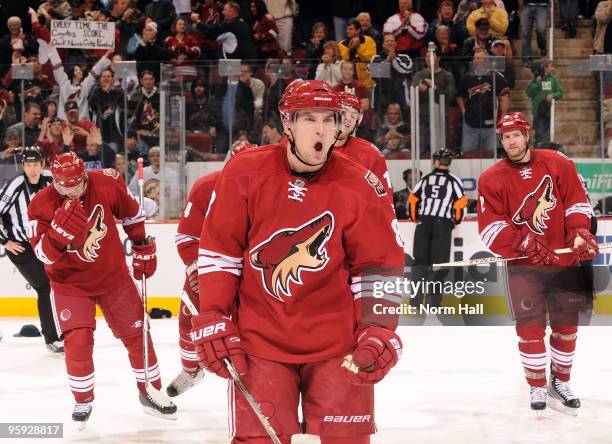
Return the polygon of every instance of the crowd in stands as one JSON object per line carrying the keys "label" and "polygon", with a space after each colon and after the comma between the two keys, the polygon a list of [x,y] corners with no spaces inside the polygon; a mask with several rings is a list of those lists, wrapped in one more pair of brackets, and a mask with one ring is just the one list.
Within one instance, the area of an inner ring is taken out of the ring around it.
{"label": "crowd in stands", "polygon": [[[545,105],[564,94],[557,79],[550,93],[552,66],[546,59],[547,0],[257,0],[253,1],[171,0],[28,0],[1,2],[0,13],[0,163],[13,162],[16,146],[40,144],[49,158],[61,151],[74,150],[92,168],[127,167],[132,176],[138,156],[147,156],[160,142],[160,88],[185,99],[185,126],[188,161],[208,160],[211,153],[225,153],[233,140],[244,139],[257,144],[277,141],[283,135],[276,106],[285,87],[295,78],[314,78],[326,81],[340,91],[349,91],[359,98],[365,113],[357,134],[374,142],[385,155],[412,154],[409,87],[417,87],[419,104],[420,156],[429,156],[429,89],[434,88],[436,120],[445,117],[447,147],[467,157],[490,155],[497,145],[492,128],[499,115],[511,108],[511,94],[516,78],[511,58],[520,56],[534,74],[527,91],[533,102],[538,139],[546,139]],[[115,23],[115,44],[113,50],[56,48],[50,45],[51,20],[89,20]],[[575,36],[578,16],[593,17],[596,27],[594,52],[610,52],[612,33],[606,28],[612,17],[612,1],[560,0],[562,25],[569,38]],[[240,74],[220,77],[216,68],[220,58],[242,59]],[[11,63],[33,63],[33,79],[22,81],[12,78]],[[124,60],[136,60],[137,71],[124,77],[116,68]],[[384,62],[390,65],[388,77],[377,76],[370,67]],[[505,67],[491,68],[487,55],[506,57]],[[166,144],[180,140],[175,126],[165,134]],[[514,55],[511,42],[522,34],[522,53]],[[531,30],[535,27],[539,52],[531,54]],[[162,62],[171,68],[162,71]],[[433,42],[434,56],[428,49]]]}

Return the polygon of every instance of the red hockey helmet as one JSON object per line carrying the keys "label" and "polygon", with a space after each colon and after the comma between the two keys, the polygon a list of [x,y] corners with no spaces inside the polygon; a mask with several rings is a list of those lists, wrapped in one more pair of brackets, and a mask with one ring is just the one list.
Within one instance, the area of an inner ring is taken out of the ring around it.
{"label": "red hockey helmet", "polygon": [[54,157],[50,170],[55,184],[65,188],[71,188],[80,185],[85,179],[86,175],[83,160],[71,152],[60,154]]}
{"label": "red hockey helmet", "polygon": [[357,126],[360,125],[363,118],[363,111],[361,103],[359,99],[355,95],[344,91],[339,93],[340,103],[343,108],[352,108],[356,110],[359,114],[357,121]]}
{"label": "red hockey helmet", "polygon": [[294,81],[286,88],[279,102],[279,110],[284,119],[288,119],[293,112],[301,110],[314,109],[328,110],[340,114],[342,110],[338,94],[326,82],[314,80],[303,80],[298,83]]}
{"label": "red hockey helmet", "polygon": [[513,112],[504,115],[498,122],[496,127],[497,133],[500,137],[504,133],[509,131],[520,130],[524,135],[528,134],[530,129],[530,125],[524,115],[520,112]]}

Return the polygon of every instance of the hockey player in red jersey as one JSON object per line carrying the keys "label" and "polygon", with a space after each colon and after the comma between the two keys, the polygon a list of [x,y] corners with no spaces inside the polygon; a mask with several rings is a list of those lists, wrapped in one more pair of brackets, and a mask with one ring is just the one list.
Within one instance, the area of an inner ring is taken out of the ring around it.
{"label": "hockey player in red jersey", "polygon": [[[403,251],[394,214],[388,203],[386,188],[375,175],[342,154],[332,152],[340,128],[342,111],[338,96],[325,82],[304,81],[286,91],[279,104],[287,141],[246,151],[231,159],[218,177],[200,239],[198,266],[200,295],[200,314],[193,317],[191,334],[201,366],[223,377],[230,377],[222,360],[229,358],[284,444],[289,443],[292,435],[302,432],[320,436],[322,444],[369,444],[369,435],[375,432],[373,384],[381,380],[399,360],[402,344],[395,331],[397,316],[376,316],[373,306],[399,303],[396,294],[383,292],[382,280],[398,278],[403,273]],[[266,444],[271,441],[242,395],[230,384],[230,429],[234,443]],[[298,423],[298,405],[301,400],[304,429]]]}
{"label": "hockey player in red jersey", "polygon": [[[480,236],[488,248],[496,254],[509,258],[523,256],[528,258],[511,262],[508,267],[509,297],[517,324],[516,330],[519,337],[519,350],[527,381],[530,386],[532,410],[543,410],[548,402],[550,406],[573,415],[581,402],[572,392],[569,382],[576,342],[578,313],[584,303],[582,290],[578,288],[579,276],[577,266],[580,260],[592,259],[599,253],[596,239],[590,232],[590,205],[573,163],[564,154],[546,150],[529,149],[529,125],[522,113],[509,113],[498,122],[497,130],[507,157],[486,170],[479,178],[478,224]],[[550,379],[547,391],[545,333],[547,313],[551,323],[550,350],[551,354]],[[573,253],[558,255],[553,250],[570,247]]]}
{"label": "hockey player in red jersey", "polygon": [[[159,406],[144,387],[143,324],[142,301],[124,260],[124,252],[114,218],[121,221],[124,230],[132,243],[133,275],[137,280],[153,275],[156,268],[156,249],[154,239],[146,236],[143,213],[138,202],[127,190],[122,178],[115,170],[85,171],[83,161],[72,152],[55,156],[51,166],[54,184],[37,194],[28,207],[30,241],[38,258],[44,263],[51,285],[51,300],[57,331],[63,335],[69,384],[76,402],[72,417],[75,421],[86,422],[91,412],[94,395],[94,374],[93,351],[96,304],[100,307],[113,334],[124,343],[136,378],[140,401],[146,413],[174,420],[176,405]],[[149,336],[149,352],[148,373],[150,383],[159,391],[161,384],[156,356]]]}
{"label": "hockey player in red jersey", "polygon": [[383,183],[387,188],[387,194],[391,203],[393,203],[393,193],[390,178],[385,160],[379,149],[370,142],[364,139],[355,136],[354,134],[363,117],[361,102],[355,95],[347,92],[340,92],[339,95],[341,104],[344,111],[344,123],[334,149],[338,152],[344,154],[374,173]]}
{"label": "hockey player in red jersey", "polygon": [[[195,306],[199,306],[198,267],[198,248],[205,217],[217,178],[221,172],[217,171],[200,178],[195,182],[189,195],[187,203],[182,213],[175,238],[175,242],[179,255],[186,267],[186,276],[183,289]],[[194,346],[189,337],[189,332],[191,328],[191,314],[185,304],[181,301],[179,313],[179,342],[182,370],[179,374],[169,385],[166,390],[167,394],[172,397],[177,396],[200,382],[204,376],[204,370],[198,365],[199,361]]]}

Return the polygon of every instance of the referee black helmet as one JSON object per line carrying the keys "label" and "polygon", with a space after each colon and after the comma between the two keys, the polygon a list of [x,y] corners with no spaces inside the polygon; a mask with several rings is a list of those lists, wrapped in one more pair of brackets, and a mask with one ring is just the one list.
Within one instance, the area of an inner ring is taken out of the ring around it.
{"label": "referee black helmet", "polygon": [[23,149],[22,154],[22,162],[36,162],[45,160],[45,153],[40,147],[36,146],[28,146]]}
{"label": "referee black helmet", "polygon": [[454,157],[453,153],[449,150],[445,148],[432,153],[432,161],[439,160],[441,165],[445,166],[449,166],[451,163],[453,157]]}

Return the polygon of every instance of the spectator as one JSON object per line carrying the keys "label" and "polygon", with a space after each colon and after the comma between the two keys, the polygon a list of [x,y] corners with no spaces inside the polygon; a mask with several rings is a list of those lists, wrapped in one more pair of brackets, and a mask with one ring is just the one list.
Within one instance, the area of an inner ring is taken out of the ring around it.
{"label": "spectator", "polygon": [[[410,133],[410,127],[404,121],[401,109],[398,103],[390,103],[387,107],[386,112],[384,116],[383,123],[374,136],[375,142],[382,150],[386,149],[391,150],[397,150],[405,148],[407,137]],[[396,135],[392,133],[398,133],[402,135],[403,140],[397,141]]]}
{"label": "spectator", "polygon": [[[101,22],[110,22],[111,18],[111,14],[109,10],[105,9],[104,7],[100,7],[100,9],[96,11],[93,11],[93,14],[89,20]],[[90,49],[88,52],[88,56],[89,60],[97,60],[115,51],[113,50],[110,51],[106,49],[101,48],[97,49]],[[115,26],[114,44],[114,48],[121,49],[121,34],[119,29]]]}
{"label": "spectator", "polygon": [[[160,162],[161,152],[160,147],[154,146],[149,151],[148,155],[149,165],[143,168],[144,189],[149,191],[147,198],[153,196],[157,204],[159,204],[159,184],[161,179],[160,168]],[[138,196],[139,194],[138,175],[134,175],[129,183],[129,190],[133,195]]]}
{"label": "spectator", "polygon": [[467,18],[466,25],[470,37],[475,35],[475,23],[481,18],[487,18],[489,22],[491,33],[497,37],[502,37],[506,33],[508,26],[508,15],[505,10],[496,6],[493,0],[481,0],[481,7],[471,12]]}
{"label": "spectator", "polygon": [[86,151],[82,151],[77,155],[84,161],[85,169],[92,170],[99,170],[103,168],[111,168],[113,164],[115,156],[115,152],[106,144],[103,143],[99,128],[94,127],[87,139],[86,147]]}
{"label": "spectator", "polygon": [[578,0],[559,0],[559,13],[561,21],[561,29],[566,31],[566,38],[575,38],[577,34],[576,23],[578,18],[579,12]]}
{"label": "spectator", "polygon": [[4,129],[14,124],[19,120],[16,112],[15,105],[15,95],[13,91],[0,89],[0,139],[2,138]]}
{"label": "spectator", "polygon": [[157,87],[154,74],[150,71],[144,70],[140,77],[140,83],[141,85],[132,97],[132,103],[136,103],[132,119],[130,126],[137,131],[140,139],[150,146],[159,144],[160,116],[160,100],[159,91]]}
{"label": "spectator", "polygon": [[455,6],[451,0],[443,0],[438,7],[437,18],[433,20],[430,24],[428,32],[428,41],[436,41],[436,34],[439,27],[446,26],[450,31],[449,41],[459,47],[467,37],[467,33],[464,25],[456,19],[455,12]]}
{"label": "spectator", "polygon": [[115,73],[115,87],[120,89],[126,93],[128,97],[128,99],[132,97],[133,94],[136,90],[139,85],[139,81],[137,73],[130,74],[126,77],[120,76],[116,73],[117,62],[123,61],[122,56],[118,54],[114,54],[112,58],[112,62],[110,66]]}
{"label": "spectator", "polygon": [[124,92],[114,87],[115,83],[114,74],[111,69],[106,69],[100,74],[99,84],[93,91],[90,100],[90,105],[92,109],[92,120],[101,130],[102,140],[110,145],[116,152],[120,146],[123,147],[123,121],[121,113],[124,103],[123,99]]}
{"label": "spectator", "polygon": [[2,150],[0,153],[0,164],[13,164],[17,165],[20,161],[17,157],[19,153],[18,149],[21,145],[21,133],[18,129],[10,128],[6,131],[1,148]]}
{"label": "spectator", "polygon": [[[227,152],[229,145],[227,142],[227,136],[229,136],[233,142],[241,131],[247,132],[253,130],[254,112],[254,97],[251,89],[249,85],[240,81],[239,76],[229,76],[227,82],[223,82],[217,87],[217,91],[213,94],[219,101],[214,109],[221,113],[217,118],[222,125],[224,136],[220,141],[219,134],[216,146],[221,148],[217,152]],[[232,133],[229,134],[230,128],[230,120]]]}
{"label": "spectator", "polygon": [[254,100],[254,104],[255,114],[260,117],[263,113],[263,105],[265,90],[265,86],[264,82],[257,78],[252,76],[251,68],[249,64],[243,63],[241,66],[241,70],[240,81],[248,85],[251,89],[253,94]]}
{"label": "spectator", "polygon": [[64,124],[63,120],[57,117],[51,118],[48,117],[43,119],[41,126],[41,130],[36,145],[40,147],[44,151],[47,165],[49,166],[53,158],[64,151],[64,147],[63,134]]}
{"label": "spectator", "polygon": [[475,35],[466,39],[463,44],[461,52],[461,56],[464,57],[466,62],[470,62],[473,58],[474,54],[477,49],[482,49],[488,53],[490,53],[492,42],[498,39],[490,32],[490,21],[486,18],[480,18],[475,23]]}
{"label": "spectator", "polygon": [[116,171],[121,175],[124,175],[126,163],[125,165],[125,156],[122,154],[117,153],[114,157],[112,168]]}
{"label": "spectator", "polygon": [[612,18],[612,0],[604,0],[599,3],[595,11],[594,18],[596,25],[596,29],[594,39],[594,52],[598,54],[607,54],[612,53],[612,32],[608,32],[608,26]]}
{"label": "spectator", "polygon": [[[405,169],[402,174],[402,178],[406,184],[406,187],[403,189],[393,193],[393,201],[397,219],[402,220],[410,220],[410,215],[408,203],[408,198],[412,190],[412,169]],[[416,170],[417,174],[416,180],[415,182],[419,180],[422,175],[421,170]]]}
{"label": "spectator", "polygon": [[278,43],[281,50],[287,55],[292,53],[293,18],[294,18],[296,12],[294,8],[295,3],[287,0],[265,0],[265,3],[269,12],[272,16],[276,24],[278,31]]}
{"label": "spectator", "polygon": [[284,58],[282,62],[277,59],[269,59],[266,63],[265,69],[266,77],[266,89],[264,99],[264,121],[274,117],[280,119],[278,111],[278,104],[285,89],[294,79],[291,68],[291,61]]}
{"label": "spectator", "polygon": [[371,37],[362,35],[360,22],[356,19],[350,19],[347,24],[346,29],[347,38],[339,42],[338,46],[342,60],[349,60],[354,61],[357,78],[366,88],[370,89],[373,85],[373,79],[368,75],[367,65],[372,58],[376,55],[376,43]]}
{"label": "spectator", "polygon": [[[439,25],[436,30],[434,41],[436,45],[440,59],[439,63],[442,68],[451,73],[452,73],[455,78],[458,78],[460,72],[458,65],[459,50],[456,44],[452,42],[450,29],[444,25]],[[424,54],[424,58],[428,55]]]}
{"label": "spectator", "polygon": [[58,117],[65,120],[64,108],[66,101],[73,100],[77,102],[80,110],[80,118],[85,119],[89,119],[89,114],[88,97],[95,84],[97,76],[112,63],[108,58],[110,51],[96,63],[92,69],[87,74],[84,67],[77,64],[70,66],[66,72],[56,48],[49,46],[49,59],[53,67],[53,73],[55,80],[59,86],[59,104]]}
{"label": "spectator", "polygon": [[43,117],[46,117],[50,119],[58,116],[58,108],[57,101],[53,99],[49,98],[43,104],[43,108],[42,106],[41,110]]}
{"label": "spectator", "polygon": [[252,31],[248,24],[240,18],[240,7],[235,1],[228,1],[224,6],[222,12],[224,19],[220,24],[204,24],[199,17],[196,22],[199,29],[206,35],[219,41],[221,46],[222,58],[227,58],[247,60],[254,60],[257,56],[257,51]]}
{"label": "spectator", "polygon": [[372,20],[370,14],[367,12],[362,12],[357,15],[357,19],[361,25],[361,33],[362,35],[371,37],[374,41],[376,45],[376,52],[378,53],[382,48],[382,34],[379,30],[375,29],[372,25]]}
{"label": "spectator", "polygon": [[19,122],[11,126],[10,129],[15,129],[21,132],[24,132],[24,142],[25,146],[30,146],[34,145],[38,138],[40,132],[41,112],[41,106],[35,101],[29,100],[25,102],[25,109],[23,122]]}
{"label": "spectator", "polygon": [[73,138],[72,144],[64,143],[69,146],[77,153],[85,149],[86,145],[86,140],[88,136],[95,124],[91,121],[87,119],[79,119],[80,113],[79,107],[77,102],[73,100],[69,100],[64,104],[64,109],[66,117],[66,121],[64,124],[64,128],[68,128]]}
{"label": "spectator", "polygon": [[[430,136],[429,91],[432,87],[431,76],[431,61],[428,54],[425,58],[427,67],[417,72],[412,80],[412,84],[419,87],[419,109],[420,153],[422,157],[427,152],[437,151],[440,146],[440,140],[435,136],[437,147],[430,147]],[[454,101],[456,91],[454,77],[450,72],[441,68],[440,63],[439,51],[434,51],[434,86],[433,84],[435,104],[434,120],[437,133],[440,134],[440,130],[446,131],[446,128],[441,129],[441,121],[440,116],[443,111],[447,116],[448,105]],[[445,109],[440,111],[439,99],[441,94],[445,96]],[[444,122],[449,121],[445,117]]]}
{"label": "spectator", "polygon": [[369,95],[366,87],[358,80],[354,80],[354,63],[351,61],[341,61],[341,73],[342,77],[340,82],[334,86],[334,90],[347,92],[354,95],[359,99],[364,111],[369,109]]}
{"label": "spectator", "polygon": [[535,133],[535,143],[546,142],[551,142],[550,135],[550,122],[552,99],[557,100],[563,97],[563,89],[557,78],[553,74],[554,68],[552,60],[548,59],[541,64],[534,64],[533,69],[533,76],[527,87],[526,92],[531,99],[531,105],[532,113],[534,117],[533,121]]}
{"label": "spectator", "polygon": [[268,11],[266,5],[263,0],[251,1],[250,10],[254,20],[252,28],[256,46],[258,58],[261,59],[275,58],[279,57],[279,44],[277,38],[279,35],[279,30],[273,16]]}
{"label": "spectator", "polygon": [[223,4],[216,0],[200,0],[194,7],[190,17],[190,21],[194,26],[194,37],[197,39],[202,52],[201,58],[205,60],[213,59],[218,57],[220,45],[215,39],[208,36],[196,25],[199,23],[203,25],[218,25],[221,21]]}
{"label": "spectator", "polygon": [[502,57],[506,57],[505,64],[505,69],[502,71],[497,71],[503,75],[507,83],[510,90],[513,90],[515,85],[515,72],[512,60],[511,52],[509,48],[510,44],[498,39],[493,42],[491,48],[491,52],[493,56]]}
{"label": "spectator", "polygon": [[406,53],[413,59],[419,57],[421,48],[428,29],[428,24],[421,15],[413,11],[412,6],[412,0],[399,0],[399,12],[393,15],[387,19],[382,30],[385,34],[390,33],[396,37],[397,49],[397,53]]}
{"label": "spectator", "polygon": [[[137,160],[142,157],[144,159],[145,165],[148,165],[148,147],[146,143],[139,139],[137,133],[132,130],[128,130],[127,138],[126,142],[128,171],[128,180],[132,178],[137,171],[138,167]],[[121,171],[123,175],[123,170],[121,170]]]}
{"label": "spectator", "polygon": [[176,10],[171,0],[154,0],[146,6],[144,10],[144,14],[156,23],[158,28],[157,30],[158,34],[157,36],[160,42],[164,41],[170,34],[172,24],[176,17]]}
{"label": "spectator", "polygon": [[531,45],[531,37],[534,21],[536,26],[536,32],[537,44],[540,52],[540,56],[545,57],[547,52],[546,30],[549,7],[549,0],[524,0],[521,14],[522,38],[521,42],[523,63],[528,67],[532,66]]}
{"label": "spectator", "polygon": [[145,25],[142,34],[142,41],[134,53],[134,58],[137,62],[138,75],[140,76],[143,71],[147,70],[153,72],[157,80],[160,81],[160,62],[167,62],[169,58],[167,51],[157,44],[157,24],[152,21],[148,21]]}
{"label": "spectator", "polygon": [[166,39],[165,43],[170,61],[174,67],[174,77],[186,81],[194,80],[198,77],[195,63],[200,55],[201,51],[196,38],[187,34],[187,22],[183,17],[179,17],[172,23],[171,30],[171,36]]}
{"label": "spectator", "polygon": [[341,80],[342,76],[340,67],[342,63],[340,59],[340,52],[338,45],[335,41],[328,41],[323,46],[323,54],[321,59],[321,63],[317,66],[316,71],[315,79],[324,81],[332,86],[336,86]]}
{"label": "spectator", "polygon": [[328,32],[327,27],[323,22],[316,22],[312,28],[312,37],[305,44],[305,58],[309,64],[309,73],[308,78],[311,79],[315,78],[317,65],[322,58],[324,51],[324,46],[328,41],[327,36]]}
{"label": "spectator", "polygon": [[[48,98],[53,90],[54,84],[53,80],[43,72],[42,68],[36,55],[31,55],[25,58],[14,53],[15,58],[13,63],[31,63],[33,66],[33,79],[23,81],[24,95],[26,101],[35,101],[41,107]],[[9,71],[4,78],[4,84],[6,88],[12,90],[16,97],[20,97],[22,85],[21,80],[12,80],[12,71]],[[19,100],[15,104],[17,113],[21,114],[21,104]]]}
{"label": "spectator", "polygon": [[188,129],[191,131],[201,131],[209,134],[212,139],[215,139],[217,135],[217,119],[212,111],[214,106],[208,96],[206,83],[203,79],[199,79],[192,83],[191,90],[191,99],[187,105]]}
{"label": "spectator", "polygon": [[[493,111],[494,101],[498,103],[497,115],[505,115],[508,109],[510,91],[504,78],[499,73],[493,73],[486,68],[486,55],[484,50],[478,49],[474,55],[473,70],[462,79],[458,92],[457,103],[463,116],[462,139],[462,150],[464,155],[468,153],[492,156],[497,143],[495,128],[496,118]],[[493,76],[495,76],[495,91],[493,87]]]}
{"label": "spectator", "polygon": [[399,103],[402,113],[407,114],[409,112],[408,89],[413,67],[413,62],[407,54],[398,54],[396,51],[396,38],[391,34],[385,34],[383,38],[383,51],[372,58],[372,63],[391,63],[391,77],[377,79],[374,93],[375,101],[374,106],[378,113],[382,114],[387,108],[390,103],[395,102]]}
{"label": "spectator", "polygon": [[274,119],[270,119],[263,127],[262,132],[262,144],[274,144],[279,143],[283,135],[281,123]]}
{"label": "spectator", "polygon": [[12,57],[15,47],[19,47],[20,44],[23,49],[26,43],[26,37],[22,29],[22,22],[20,18],[16,16],[8,18],[7,22],[8,34],[3,35],[0,39],[0,75],[3,76],[9,69],[12,61]]}

